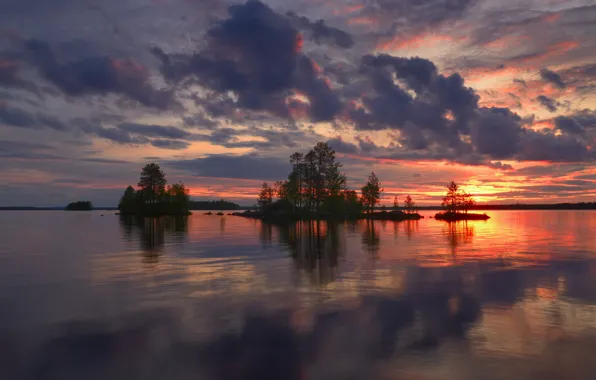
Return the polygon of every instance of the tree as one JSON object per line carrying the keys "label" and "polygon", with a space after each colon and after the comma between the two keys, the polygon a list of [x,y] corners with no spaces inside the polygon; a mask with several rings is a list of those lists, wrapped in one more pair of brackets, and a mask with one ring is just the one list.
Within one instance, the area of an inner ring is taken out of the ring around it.
{"label": "tree", "polygon": [[346,216],[351,217],[356,217],[362,213],[363,205],[361,199],[359,199],[357,191],[352,190],[347,190],[343,192],[342,196],[344,204]]}
{"label": "tree", "polygon": [[129,185],[126,189],[123,195],[120,199],[118,206],[119,213],[128,214],[136,214],[138,207],[138,198],[135,191],[133,187]]}
{"label": "tree", "polygon": [[274,188],[270,186],[267,182],[263,182],[259,196],[257,200],[259,208],[264,209],[268,206],[272,204],[273,202],[274,192],[275,194]]}
{"label": "tree", "polygon": [[447,213],[458,213],[462,211],[466,213],[476,205],[476,201],[473,199],[472,195],[462,190],[455,182],[451,181],[446,188],[447,188],[447,192],[445,198],[444,196],[442,204]]}
{"label": "tree", "polygon": [[458,206],[460,198],[459,186],[452,180],[447,186],[447,193],[443,200],[442,205],[446,210],[448,212],[454,213],[458,212]]}
{"label": "tree", "polygon": [[146,201],[148,200],[151,203],[157,203],[165,193],[165,188],[167,181],[164,174],[158,164],[151,163],[143,167],[138,185],[144,196]]}
{"label": "tree", "polygon": [[406,212],[406,213],[411,214],[415,212],[415,204],[411,196],[409,195],[405,197],[404,204],[404,208]]}
{"label": "tree", "polygon": [[362,202],[364,206],[366,211],[371,212],[374,210],[375,205],[379,203],[380,199],[380,195],[382,191],[381,184],[378,178],[374,172],[372,172],[369,177],[366,185],[362,187],[361,191],[362,195]]}
{"label": "tree", "polygon": [[393,209],[394,211],[398,211],[399,209],[399,205],[397,196],[395,196],[393,202]]}
{"label": "tree", "polygon": [[190,204],[189,191],[181,181],[180,183],[174,184],[168,187],[167,192],[167,212],[173,214],[179,215],[184,214],[188,214],[190,208]]}
{"label": "tree", "polygon": [[462,194],[462,199],[461,203],[463,211],[467,214],[469,210],[470,210],[476,205],[476,201],[474,199],[471,194],[464,192]]}
{"label": "tree", "polygon": [[289,201],[295,211],[297,209],[308,212],[320,212],[333,210],[337,205],[341,197],[342,191],[346,190],[346,177],[341,171],[342,164],[336,161],[335,152],[326,142],[320,142],[306,154],[296,152],[290,156],[290,162],[292,166],[292,170],[286,182],[280,183],[274,187],[281,200]]}

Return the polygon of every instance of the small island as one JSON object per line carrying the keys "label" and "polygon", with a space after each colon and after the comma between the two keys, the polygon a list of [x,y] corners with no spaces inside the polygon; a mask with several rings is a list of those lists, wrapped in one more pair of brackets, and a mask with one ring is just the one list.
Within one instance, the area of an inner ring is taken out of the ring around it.
{"label": "small island", "polygon": [[462,190],[459,185],[452,181],[446,186],[447,190],[447,194],[443,199],[442,205],[446,211],[435,214],[435,219],[439,220],[450,221],[473,220],[487,220],[491,218],[486,214],[479,214],[470,213],[468,212],[476,206],[476,202],[470,194]]}
{"label": "small island", "polygon": [[66,211],[91,211],[94,209],[91,201],[75,201],[77,202],[72,202],[68,204],[65,208]]}
{"label": "small island", "polygon": [[345,174],[341,172],[342,164],[335,159],[336,152],[325,142],[318,142],[315,147],[305,154],[297,152],[290,156],[290,162],[292,169],[286,181],[279,181],[271,185],[267,182],[263,183],[257,200],[258,210],[236,213],[232,215],[276,222],[281,222],[303,220],[342,220],[353,219],[390,220],[394,221],[417,220],[422,218],[416,211],[415,205],[411,197],[407,196],[404,205],[404,210],[400,210],[395,197],[393,211],[374,211],[379,203],[383,190],[379,179],[373,171],[365,184],[359,192],[347,188],[347,180]]}
{"label": "small island", "polygon": [[158,164],[151,163],[143,167],[138,185],[138,189],[135,190],[132,186],[128,186],[120,200],[118,206],[119,214],[125,216],[144,216],[153,217],[169,215],[172,216],[179,216],[190,215],[190,206],[189,189],[181,182],[170,185],[166,187],[167,181],[164,173]]}

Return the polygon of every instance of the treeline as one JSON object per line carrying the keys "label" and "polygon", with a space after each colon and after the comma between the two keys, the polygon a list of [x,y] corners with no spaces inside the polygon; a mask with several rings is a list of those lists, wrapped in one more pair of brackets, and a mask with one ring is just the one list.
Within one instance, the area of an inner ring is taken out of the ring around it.
{"label": "treeline", "polygon": [[[379,203],[383,189],[380,181],[374,172],[371,173],[366,184],[358,191],[347,189],[346,176],[341,170],[342,164],[336,160],[336,152],[325,142],[318,142],[316,146],[306,153],[296,152],[289,157],[292,168],[287,180],[275,182],[272,186],[267,181],[263,184],[257,200],[259,208],[263,213],[287,213],[301,218],[322,217],[356,217],[364,213],[371,213]],[[414,212],[415,206],[413,200],[408,196],[408,210]],[[396,199],[394,208],[398,207]]]}
{"label": "treeline", "polygon": [[90,211],[94,209],[91,201],[75,201],[77,202],[72,202],[68,204],[65,208],[65,210],[70,211]]}
{"label": "treeline", "polygon": [[149,216],[172,215],[189,215],[190,206],[189,189],[181,182],[167,186],[167,181],[163,172],[158,164],[152,163],[145,166],[142,170],[140,179],[136,191],[132,186],[128,186],[120,200],[118,207],[121,215],[138,215]]}
{"label": "treeline", "polygon": [[237,210],[241,209],[240,205],[222,199],[218,201],[190,201],[189,206],[191,210],[222,210],[220,211],[229,210]]}

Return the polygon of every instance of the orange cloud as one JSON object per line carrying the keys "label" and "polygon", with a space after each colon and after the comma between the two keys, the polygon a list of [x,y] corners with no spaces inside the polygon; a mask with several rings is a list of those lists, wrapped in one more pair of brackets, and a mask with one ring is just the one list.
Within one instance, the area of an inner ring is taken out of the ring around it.
{"label": "orange cloud", "polygon": [[541,19],[546,22],[551,23],[558,21],[561,17],[561,14],[559,13],[551,13],[546,15]]}
{"label": "orange cloud", "polygon": [[485,48],[492,49],[503,49],[521,45],[521,43],[528,40],[530,38],[527,36],[520,36],[508,35],[489,42],[484,45]]}
{"label": "orange cloud", "polygon": [[295,53],[297,54],[301,53],[304,45],[304,39],[301,33],[299,33],[296,35],[295,48]]}
{"label": "orange cloud", "polygon": [[454,36],[437,34],[430,32],[425,32],[406,39],[400,36],[394,37],[377,45],[377,50],[388,51],[393,51],[408,48],[410,49],[415,48],[435,46],[441,43],[449,42],[450,43],[460,41],[466,38],[455,38]]}
{"label": "orange cloud", "polygon": [[510,63],[514,64],[525,65],[534,65],[539,63],[550,58],[559,56],[580,46],[577,41],[565,41],[549,46],[545,52],[527,56],[511,60]]}
{"label": "orange cloud", "polygon": [[359,11],[363,9],[365,5],[361,4],[351,4],[353,5],[348,5],[342,8],[337,8],[333,10],[333,14],[337,16],[351,14]]}
{"label": "orange cloud", "polygon": [[378,25],[378,20],[372,17],[368,16],[358,16],[360,17],[355,17],[348,19],[348,25],[368,25],[366,26]]}

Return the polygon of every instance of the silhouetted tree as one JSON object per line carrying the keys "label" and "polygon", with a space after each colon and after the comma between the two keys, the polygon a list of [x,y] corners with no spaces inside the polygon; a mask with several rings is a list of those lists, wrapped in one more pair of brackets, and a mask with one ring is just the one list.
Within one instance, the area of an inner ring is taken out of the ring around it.
{"label": "silhouetted tree", "polygon": [[132,186],[128,186],[119,202],[118,208],[122,215],[141,215],[148,216],[171,215],[188,215],[190,207],[189,191],[182,182],[174,184],[166,188],[166,182],[165,175],[157,164],[152,163],[145,166],[142,170],[140,179],[138,184],[139,190],[135,190]]}
{"label": "silhouetted tree", "polygon": [[404,204],[404,208],[406,212],[406,213],[410,214],[415,212],[415,204],[411,196],[409,195],[405,197]]}
{"label": "silhouetted tree", "polygon": [[442,205],[448,213],[458,213],[462,211],[466,213],[475,206],[476,203],[471,194],[468,193],[462,190],[459,185],[452,181],[447,186],[447,193],[443,200]]}
{"label": "silhouetted tree", "polygon": [[366,185],[362,187],[361,191],[362,195],[362,201],[366,211],[371,212],[374,210],[375,205],[379,203],[380,197],[382,190],[380,182],[377,176],[372,172],[369,177]]}
{"label": "silhouetted tree", "polygon": [[144,196],[146,202],[154,203],[158,202],[165,192],[165,188],[167,181],[163,172],[157,163],[151,163],[143,167],[138,185]]}
{"label": "silhouetted tree", "polygon": [[189,189],[187,189],[183,183],[178,183],[172,185],[168,187],[166,196],[168,205],[168,209],[170,213],[177,214],[181,214],[188,213],[190,206]]}
{"label": "silhouetted tree", "polygon": [[398,211],[399,209],[399,204],[397,196],[395,196],[393,202],[393,209],[394,211]]}
{"label": "silhouetted tree", "polygon": [[274,192],[275,194],[274,188],[270,186],[267,182],[263,182],[259,196],[257,200],[259,208],[264,209],[268,206],[272,204],[273,202]]}
{"label": "silhouetted tree", "polygon": [[343,198],[346,216],[351,217],[355,217],[362,213],[363,209],[363,205],[361,200],[358,196],[357,192],[353,190],[347,190],[343,192]]}
{"label": "silhouetted tree", "polygon": [[447,210],[445,211],[454,213],[458,211],[458,206],[460,194],[459,193],[459,186],[452,180],[447,186],[447,194],[443,199],[442,206]]}
{"label": "silhouetted tree", "polygon": [[139,203],[138,198],[134,189],[132,186],[128,186],[125,191],[119,202],[118,207],[119,211],[124,214],[136,214],[138,210]]}
{"label": "silhouetted tree", "polygon": [[476,205],[476,201],[473,198],[471,194],[464,192],[462,192],[461,205],[462,210],[467,214],[469,210],[470,210]]}

